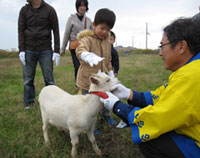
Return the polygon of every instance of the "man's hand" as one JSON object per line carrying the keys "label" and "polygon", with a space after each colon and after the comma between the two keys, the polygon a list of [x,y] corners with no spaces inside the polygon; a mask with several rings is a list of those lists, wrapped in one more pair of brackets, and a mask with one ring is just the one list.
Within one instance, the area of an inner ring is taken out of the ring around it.
{"label": "man's hand", "polygon": [[64,56],[65,55],[65,51],[63,50],[61,50],[60,53],[61,56]]}
{"label": "man's hand", "polygon": [[91,66],[89,67],[93,67],[93,65],[97,65],[98,63],[104,59],[104,58],[98,56],[94,53],[90,52],[83,52],[81,55],[81,59],[83,60]]}
{"label": "man's hand", "polygon": [[19,58],[23,65],[26,65],[25,58],[25,52],[24,51],[19,53]]}
{"label": "man's hand", "polygon": [[57,67],[60,63],[60,55],[59,54],[54,52],[53,55],[52,59],[54,62],[54,59]]}
{"label": "man's hand", "polygon": [[110,110],[112,110],[114,105],[118,100],[119,102],[119,98],[118,98],[110,92],[106,92],[106,93],[108,96],[108,98],[106,99],[100,98],[100,100],[104,105],[105,109]]}
{"label": "man's hand", "polygon": [[111,89],[111,92],[120,99],[129,99],[130,93],[131,95],[131,90],[126,87],[125,86],[121,84],[116,84],[118,85],[114,85]]}

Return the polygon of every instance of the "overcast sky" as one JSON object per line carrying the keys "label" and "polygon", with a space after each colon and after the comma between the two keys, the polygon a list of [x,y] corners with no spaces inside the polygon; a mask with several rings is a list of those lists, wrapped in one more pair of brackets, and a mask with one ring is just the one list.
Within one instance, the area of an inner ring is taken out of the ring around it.
{"label": "overcast sky", "polygon": [[[178,17],[189,17],[199,12],[198,6],[200,5],[200,0],[135,0],[89,0],[89,10],[86,15],[93,21],[96,11],[101,8],[108,8],[114,11],[117,17],[115,25],[113,29],[117,37],[116,45],[129,46],[133,46],[139,48],[146,48],[146,23],[148,23],[148,31],[150,35],[148,37],[148,48],[156,49],[160,42],[162,35],[162,28]],[[18,50],[17,24],[19,12],[22,6],[26,4],[26,0],[0,0],[0,49],[6,49],[10,50],[14,48]],[[76,12],[75,5],[75,0],[44,0],[51,5],[56,9],[59,20],[60,36],[62,44],[62,41],[65,27],[67,19],[71,14]]]}

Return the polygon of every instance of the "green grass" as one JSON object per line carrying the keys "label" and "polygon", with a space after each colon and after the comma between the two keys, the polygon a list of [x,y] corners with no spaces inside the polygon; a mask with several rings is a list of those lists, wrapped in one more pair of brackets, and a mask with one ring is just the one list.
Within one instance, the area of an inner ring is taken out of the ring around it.
{"label": "green grass", "polygon": [[[35,79],[36,97],[36,102],[31,110],[27,111],[24,109],[23,100],[23,82],[21,64],[18,58],[14,57],[5,57],[0,59],[0,157],[3,158],[70,158],[71,144],[68,132],[61,132],[53,126],[50,126],[49,131],[50,145],[46,146],[43,139],[40,109],[37,101],[39,92],[44,86],[43,76],[39,66],[37,67],[37,71]],[[147,91],[156,89],[159,86],[167,82],[168,77],[170,73],[164,70],[162,62],[159,56],[150,54],[143,54],[133,53],[128,56],[120,56],[120,69],[118,77],[122,84],[137,91]],[[131,128],[121,129],[115,129],[99,119],[97,125],[103,133],[101,136],[96,136],[97,143],[103,154],[102,157],[109,158],[143,158],[137,146],[132,143],[131,134]],[[61,63],[59,67],[54,67],[54,78],[57,85],[66,91],[72,94],[76,94],[72,61],[71,56],[68,54],[61,58]],[[85,134],[80,134],[80,141],[78,149],[79,157],[82,158],[95,158],[97,157],[90,144]],[[119,122],[119,118],[113,115],[113,116]]]}

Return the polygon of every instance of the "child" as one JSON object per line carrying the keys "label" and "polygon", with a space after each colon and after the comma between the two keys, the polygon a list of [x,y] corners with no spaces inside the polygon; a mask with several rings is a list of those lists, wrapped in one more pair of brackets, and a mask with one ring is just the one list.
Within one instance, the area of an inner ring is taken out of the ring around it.
{"label": "child", "polygon": [[[113,28],[115,21],[116,17],[113,11],[112,11],[108,9],[104,8],[99,10],[98,10],[96,14],[94,19],[93,26],[94,31],[88,30],[83,31],[78,34],[79,45],[76,50],[76,54],[80,62],[80,65],[77,76],[76,84],[80,89],[79,93],[81,93],[84,95],[88,93],[90,84],[89,79],[89,78],[92,74],[96,74],[99,70],[106,73],[110,76],[114,77],[114,74],[112,70],[111,59],[111,44],[109,41],[109,33],[112,28]],[[106,110],[103,110],[102,113],[107,122],[112,125],[116,125],[116,121],[112,120],[110,111]],[[97,133],[95,134],[100,134],[96,129]]]}
{"label": "child", "polygon": [[118,53],[114,47],[113,46],[113,45],[115,41],[115,35],[113,31],[110,31],[110,41],[112,45],[111,51],[111,55],[112,59],[111,61],[114,72],[114,73],[115,78],[118,74],[119,68],[119,60]]}

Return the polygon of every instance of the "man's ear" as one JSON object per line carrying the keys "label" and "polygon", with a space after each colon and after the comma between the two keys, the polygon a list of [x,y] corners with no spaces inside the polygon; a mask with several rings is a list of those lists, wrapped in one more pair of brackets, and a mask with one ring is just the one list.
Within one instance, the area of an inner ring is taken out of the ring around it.
{"label": "man's ear", "polygon": [[180,41],[180,48],[179,46],[180,51],[179,49],[180,54],[183,54],[186,50],[188,47],[188,45],[186,41],[185,40],[181,40],[183,41]]}
{"label": "man's ear", "polygon": [[99,84],[99,80],[95,77],[93,76],[92,75],[89,79],[91,83],[98,85]]}

